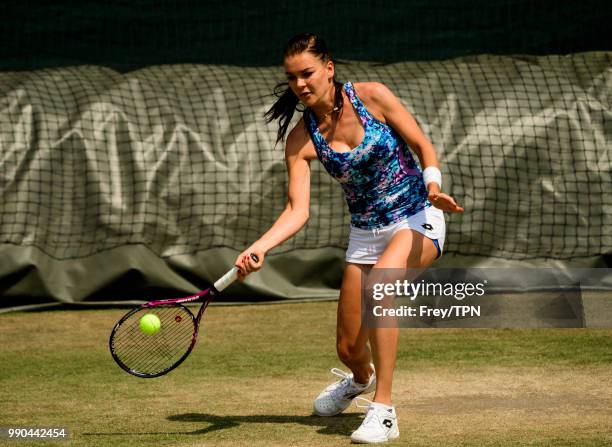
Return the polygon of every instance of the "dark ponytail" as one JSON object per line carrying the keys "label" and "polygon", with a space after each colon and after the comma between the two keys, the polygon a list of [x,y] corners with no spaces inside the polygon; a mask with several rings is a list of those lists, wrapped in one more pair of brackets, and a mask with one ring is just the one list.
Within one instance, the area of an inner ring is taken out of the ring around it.
{"label": "dark ponytail", "polygon": [[[275,120],[279,120],[279,126],[276,143],[284,140],[289,125],[296,110],[301,111],[305,109],[298,109],[299,99],[288,86],[286,82],[280,82],[274,88],[274,94],[278,99],[273,105],[265,114],[266,121],[269,123]],[[323,39],[316,35],[311,33],[303,33],[295,36],[287,42],[283,52],[283,58],[307,51],[318,57],[324,62],[331,60],[331,56]],[[338,82],[334,79],[335,96],[334,103],[334,110],[337,114],[342,108],[343,103],[342,90],[342,83]]]}
{"label": "dark ponytail", "polygon": [[287,130],[299,103],[299,99],[288,86],[286,82],[281,82],[274,87],[274,94],[278,99],[268,111],[264,115],[268,123],[278,119],[279,123],[279,126],[277,134],[276,144],[284,140]]}

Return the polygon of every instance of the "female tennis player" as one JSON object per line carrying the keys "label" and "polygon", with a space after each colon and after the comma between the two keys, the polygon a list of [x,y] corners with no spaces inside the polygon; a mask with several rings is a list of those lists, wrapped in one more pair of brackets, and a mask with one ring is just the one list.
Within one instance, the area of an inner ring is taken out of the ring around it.
{"label": "female tennis player", "polygon": [[[395,366],[399,328],[364,328],[361,315],[361,277],[372,269],[393,268],[425,268],[442,254],[445,235],[444,212],[464,212],[451,196],[441,192],[441,176],[435,151],[413,117],[385,85],[375,82],[340,84],[334,78],[334,64],[323,40],[315,34],[305,33],[294,37],[286,44],[283,62],[288,81],[281,92],[277,90],[278,100],[266,114],[268,121],[279,120],[277,141],[283,141],[298,102],[304,106],[303,116],[286,137],[285,159],[288,172],[288,204],[272,227],[237,258],[235,264],[241,271],[241,278],[261,268],[267,252],[296,234],[305,224],[309,216],[310,184],[310,161],[318,159],[343,188],[351,215],[351,225],[345,267],[337,311],[337,354],[352,373],[331,369],[342,379],[326,388],[314,401],[314,414],[321,416],[333,416],[345,410],[356,396],[376,390],[362,424],[351,436],[352,442],[365,443],[382,442],[399,437],[396,412],[392,402],[392,379]],[[418,155],[423,171],[419,169],[409,149]],[[251,253],[257,255],[259,262],[252,261]]]}

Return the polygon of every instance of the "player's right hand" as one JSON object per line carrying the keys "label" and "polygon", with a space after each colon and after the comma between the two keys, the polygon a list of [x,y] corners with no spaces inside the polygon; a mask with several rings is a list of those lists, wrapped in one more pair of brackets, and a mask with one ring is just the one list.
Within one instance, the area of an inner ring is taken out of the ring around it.
{"label": "player's right hand", "polygon": [[[264,262],[265,252],[262,250],[252,246],[243,252],[236,258],[235,265],[238,269],[238,276],[239,280],[243,281],[247,275],[251,273],[260,270]],[[251,255],[255,255],[258,259],[256,262]]]}

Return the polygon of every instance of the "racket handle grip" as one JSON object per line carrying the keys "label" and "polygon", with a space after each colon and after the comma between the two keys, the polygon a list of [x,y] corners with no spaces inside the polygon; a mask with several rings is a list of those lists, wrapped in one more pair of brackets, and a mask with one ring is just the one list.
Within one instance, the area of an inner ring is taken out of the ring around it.
{"label": "racket handle grip", "polygon": [[[238,277],[238,267],[234,267],[226,273],[219,279],[213,284],[213,288],[218,292],[222,291],[235,281]],[[251,258],[257,263],[260,259],[254,254],[250,254]]]}

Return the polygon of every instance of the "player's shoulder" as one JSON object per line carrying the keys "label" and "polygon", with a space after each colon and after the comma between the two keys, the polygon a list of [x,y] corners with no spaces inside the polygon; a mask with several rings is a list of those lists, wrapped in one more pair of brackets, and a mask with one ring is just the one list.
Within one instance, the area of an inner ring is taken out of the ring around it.
{"label": "player's shoulder", "polygon": [[296,140],[302,140],[310,137],[305,125],[304,117],[301,117],[291,130],[290,130],[287,138],[287,142],[289,139]]}
{"label": "player's shoulder", "polygon": [[378,101],[383,100],[388,97],[393,95],[390,89],[384,84],[380,82],[359,82],[353,84],[356,94],[363,100],[369,100]]}
{"label": "player's shoulder", "polygon": [[305,125],[304,118],[302,117],[291,130],[288,134],[286,140],[285,153],[287,157],[300,155],[303,158],[310,160],[311,159],[316,158],[316,153],[309,133]]}
{"label": "player's shoulder", "polygon": [[305,124],[303,116],[289,132],[286,139],[286,144],[287,150],[298,150],[310,141],[310,136],[307,130]]}
{"label": "player's shoulder", "polygon": [[355,92],[370,113],[378,120],[384,123],[386,123],[385,114],[396,101],[396,97],[385,84],[378,82],[362,82],[354,84]]}

